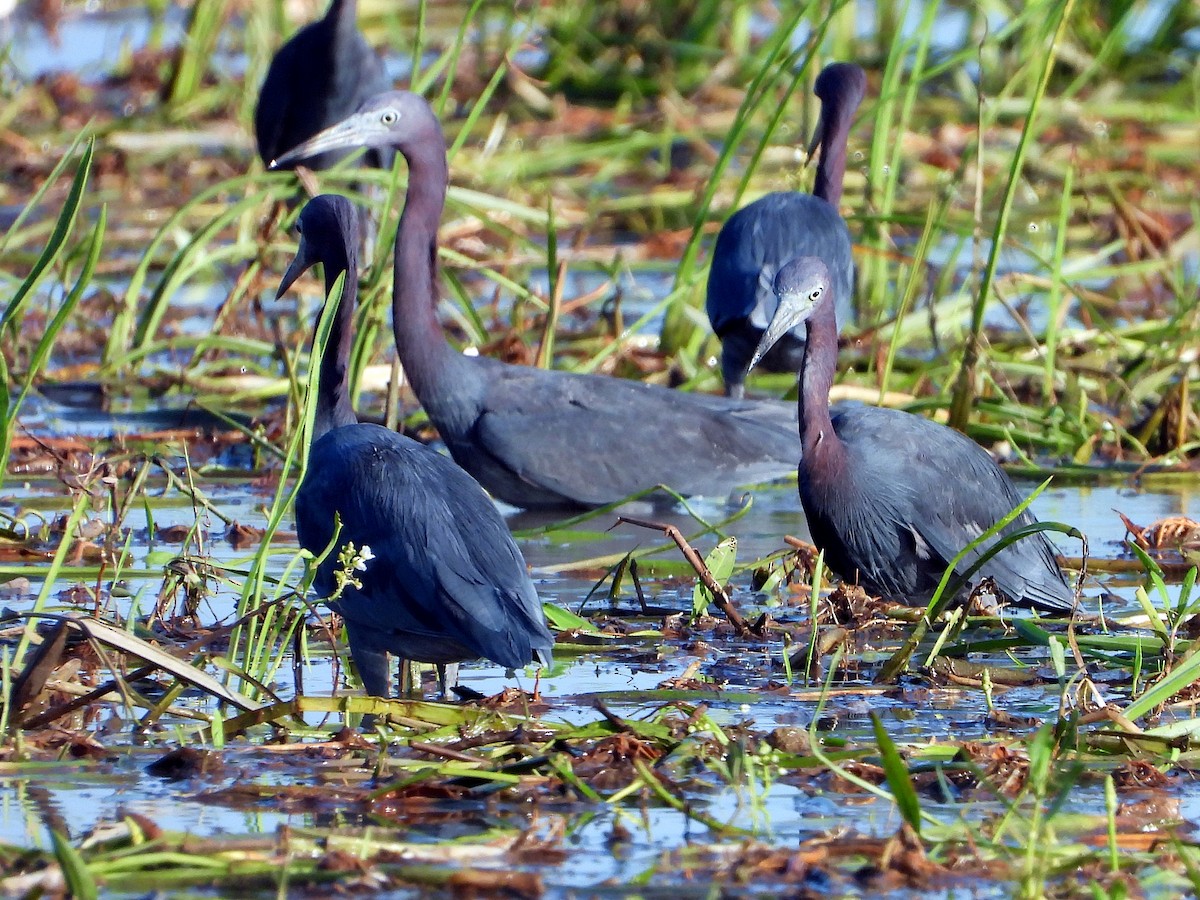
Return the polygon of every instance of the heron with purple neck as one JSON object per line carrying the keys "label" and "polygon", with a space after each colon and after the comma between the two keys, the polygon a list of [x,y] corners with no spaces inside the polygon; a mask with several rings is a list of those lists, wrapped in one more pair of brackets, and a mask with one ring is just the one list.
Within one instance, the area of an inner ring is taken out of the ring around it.
{"label": "heron with purple neck", "polygon": [[[777,306],[772,284],[779,268],[793,258],[811,255],[825,260],[835,281],[838,320],[844,324],[850,316],[854,275],[849,231],[837,208],[842,195],[849,129],[866,90],[866,76],[860,67],[851,63],[833,63],[821,71],[814,90],[821,102],[821,114],[808,154],[820,149],[812,195],[799,192],[772,192],[735,212],[722,226],[714,246],[707,285],[706,309],[714,332],[722,339],[721,366],[727,395],[742,397],[750,358]],[[776,372],[797,371],[804,350],[804,332],[799,328],[782,336],[759,362],[759,368]]]}
{"label": "heron with purple neck", "polygon": [[[831,413],[828,401],[837,359],[836,282],[822,259],[803,256],[784,265],[773,280],[778,306],[749,364],[755,365],[778,339],[799,325],[807,326],[800,372],[799,413],[802,453],[799,463],[799,493],[814,543],[841,579],[859,584],[871,594],[904,603],[929,602],[951,560],[1023,502],[1011,480],[984,449],[958,431],[904,411],[867,406],[848,406]],[[1070,614],[1076,600],[1056,562],[1054,548],[1043,532],[1034,532],[1003,548],[978,568],[978,578],[989,577],[1003,598],[1014,604],[1056,614]],[[960,564],[960,575],[1006,534],[1037,522],[1028,508],[994,538],[967,554]]]}
{"label": "heron with purple neck", "polygon": [[[511,670],[535,661],[549,666],[553,641],[520,550],[494,504],[466,472],[432,448],[378,425],[359,423],[351,404],[349,375],[353,316],[357,292],[358,212],[344,196],[322,195],[307,202],[298,219],[299,248],[277,291],[280,296],[311,266],[322,263],[328,295],[344,272],[342,296],[321,358],[314,426],[305,475],[294,504],[300,546],[319,556],[336,537],[338,544],[319,566],[314,587],[345,620],[352,657],[367,693],[384,698],[391,696],[389,655],[436,665],[443,695],[456,683],[458,662],[484,657]],[[338,566],[355,578],[338,594]],[[353,559],[339,559],[352,543]]]}
{"label": "heron with purple neck", "polygon": [[603,375],[570,373],[515,365],[459,353],[447,341],[435,313],[439,298],[438,231],[449,180],[446,146],[439,121],[426,101],[413,93],[395,91],[373,97],[357,113],[281,156],[275,165],[289,164],[319,153],[359,146],[400,151],[408,163],[408,188],[394,248],[393,325],[398,354],[412,388],[455,460],[495,497],[514,506],[529,508],[592,507],[612,503],[663,483],[681,494],[727,495],[732,487],[782,477],[794,470],[798,442],[792,405],[688,393]]}

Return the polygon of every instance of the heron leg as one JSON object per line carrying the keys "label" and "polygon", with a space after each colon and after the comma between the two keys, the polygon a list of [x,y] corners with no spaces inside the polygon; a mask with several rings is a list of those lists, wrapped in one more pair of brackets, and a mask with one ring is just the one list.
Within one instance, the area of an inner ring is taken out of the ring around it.
{"label": "heron leg", "polygon": [[415,670],[417,664],[413,661],[399,656],[399,696],[406,698],[419,697],[421,693],[419,675]]}
{"label": "heron leg", "polygon": [[[387,651],[374,646],[368,634],[359,629],[352,622],[347,622],[347,632],[349,639],[351,657],[360,679],[367,694],[385,699],[390,698],[390,663]],[[360,726],[364,731],[373,728],[376,718],[375,714],[365,714]]]}
{"label": "heron leg", "polygon": [[387,651],[374,646],[367,636],[360,633],[353,623],[347,622],[347,628],[350,645],[351,656],[366,692],[372,696],[388,699],[391,695],[389,687],[389,660]]}
{"label": "heron leg", "polygon": [[441,698],[444,700],[450,699],[450,691],[457,685],[458,681],[459,663],[449,663],[447,664],[437,664],[436,667]]}

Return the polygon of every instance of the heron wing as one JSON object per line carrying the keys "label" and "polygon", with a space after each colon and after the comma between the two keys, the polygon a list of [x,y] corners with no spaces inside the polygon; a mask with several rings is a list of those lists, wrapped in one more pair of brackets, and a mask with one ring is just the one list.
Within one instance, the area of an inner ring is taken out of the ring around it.
{"label": "heron wing", "polygon": [[[835,428],[844,442],[855,448],[855,479],[877,494],[873,502],[887,514],[898,531],[906,528],[911,532],[915,554],[926,559],[934,578],[938,578],[951,559],[1019,505],[1023,498],[1005,473],[979,445],[961,433],[925,419],[894,410],[858,406],[835,417]],[[1001,591],[1012,600],[1064,613],[1071,608],[1071,594],[1057,567],[1051,543],[1039,533],[1023,539],[995,554],[978,572],[993,579]],[[969,552],[960,566],[965,571],[994,541]],[[1003,533],[1037,521],[1027,509]]]}
{"label": "heron wing", "polygon": [[794,414],[787,404],[762,405],[706,395],[691,394],[625,380],[505,366],[493,369],[487,400],[475,426],[479,443],[525,482],[556,491],[582,505],[599,505],[662,483],[688,495],[728,491],[732,486],[791,474],[799,457],[799,440]]}
{"label": "heron wing", "polygon": [[[719,336],[726,327],[739,320],[748,319],[759,329],[765,328],[778,305],[773,289],[774,276],[784,263],[799,256],[817,256],[824,260],[834,278],[838,321],[843,323],[851,319],[854,279],[849,230],[836,209],[823,199],[800,192],[776,192],[764,196],[743,208],[730,217],[720,231],[713,251],[707,290],[706,308],[714,330]],[[793,331],[799,339],[804,339],[803,325]]]}
{"label": "heron wing", "polygon": [[320,129],[323,112],[320,81],[329,77],[327,73],[333,69],[329,34],[330,26],[324,19],[302,27],[281,47],[272,60],[261,88],[254,118],[256,139],[261,158],[268,163]]}
{"label": "heron wing", "polygon": [[[312,447],[308,472],[295,506],[301,545],[319,554],[332,538],[334,512],[342,518],[339,545],[369,546],[374,556],[358,574],[363,588],[347,590],[337,602],[343,614],[374,629],[450,640],[500,664],[515,668],[528,662],[537,648],[547,650],[553,642],[543,620],[540,604],[522,558],[505,523],[477,483],[451,461],[431,449],[379,426],[354,425],[332,431]],[[326,596],[334,590],[335,551],[321,567],[316,587]]]}

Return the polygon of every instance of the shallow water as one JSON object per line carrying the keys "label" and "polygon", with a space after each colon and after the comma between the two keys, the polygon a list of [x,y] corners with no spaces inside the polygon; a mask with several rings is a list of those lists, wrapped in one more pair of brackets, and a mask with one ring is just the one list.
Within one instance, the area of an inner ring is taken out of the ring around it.
{"label": "shallow water", "polygon": [[[371,826],[417,843],[486,835],[495,827],[546,829],[565,822],[568,862],[537,867],[556,896],[580,888],[591,896],[620,895],[661,864],[662,855],[713,838],[706,828],[675,809],[644,804],[494,803],[480,796],[438,805],[436,813],[381,820],[357,807],[288,810],[287,805],[205,796],[235,784],[338,785],[338,770],[236,740],[224,753],[220,771],[175,782],[147,774],[145,767],[178,743],[189,743],[190,725],[167,717],[165,730],[134,737],[130,718],[104,706],[67,722],[106,748],[88,761],[63,760],[37,768],[0,763],[0,844],[48,848],[51,828],[77,838],[132,811],[166,828],[206,836],[273,833],[282,827]],[[835,691],[819,708],[815,683],[766,688],[787,681],[781,641],[737,641],[707,623],[673,638],[654,633],[617,639],[609,647],[564,649],[540,680],[548,721],[582,724],[598,721],[597,699],[615,715],[634,721],[653,717],[669,702],[658,688],[687,673],[714,686],[680,692],[690,704],[704,704],[713,723],[732,730],[744,725],[760,735],[778,727],[806,729],[815,720],[832,747],[841,739],[875,747],[870,713],[878,713],[894,741],[916,745],[990,738],[997,731],[980,690],[946,687],[915,676],[885,690],[872,685],[869,675],[898,642],[894,634],[856,652],[858,669],[834,682]],[[642,583],[653,614],[642,617],[628,577],[611,607],[604,575],[630,549],[668,544],[660,533],[621,524],[610,515],[519,539],[542,599],[588,616],[603,611],[652,631],[662,626],[664,610],[687,614],[695,578],[655,576],[654,560],[679,567],[680,553],[671,545],[642,562]],[[772,784],[702,773],[683,790],[689,802],[717,820],[754,831],[758,839],[779,847],[846,829],[889,837],[900,825],[896,807],[863,793],[831,791],[826,779],[790,772]],[[130,553],[117,595],[106,600],[106,617],[145,616],[163,587],[162,567],[185,549],[171,534],[199,524],[204,556],[234,570],[247,568],[254,548],[235,548],[226,537],[226,525],[156,477],[123,523]],[[90,2],[85,16],[67,15],[56,46],[21,15],[0,23],[0,42],[14,36],[9,64],[24,78],[64,70],[99,78],[122,50],[144,46],[150,31],[140,10],[106,12]],[[1073,524],[1087,533],[1094,558],[1129,557],[1117,509],[1142,526],[1171,515],[1197,515],[1198,489],[1142,490],[1132,481],[1098,486],[1052,485],[1032,505],[1039,518]],[[195,425],[203,413],[158,411],[145,397],[112,397],[101,410],[86,396],[33,397],[21,413],[22,428],[36,435],[103,437]],[[793,482],[754,489],[750,510],[721,530],[738,538],[741,562],[782,551],[784,534],[808,537]],[[215,453],[199,483],[218,510],[246,527],[263,528],[274,485],[248,474],[253,464],[245,444]],[[11,476],[0,487],[0,512],[35,528],[70,512],[71,495],[62,483],[39,475]],[[667,294],[674,279],[673,262],[619,268],[615,283],[626,328]],[[229,289],[221,272],[213,283],[189,282],[170,297],[172,325],[178,335],[203,337]],[[752,593],[750,572],[733,578],[733,599],[748,618],[765,611],[784,624],[804,624],[808,614],[797,595]],[[1060,689],[1051,678],[1041,685],[996,690],[996,705],[1009,715],[1051,722],[1058,712]],[[1099,575],[1088,578],[1084,608],[1116,617],[1140,611],[1133,598],[1141,577]],[[1003,254],[1001,272],[1037,271],[1054,240],[1044,217],[1016,224],[1039,227],[1039,234]],[[535,684],[532,671],[510,677],[492,664],[465,664],[460,681],[484,695]],[[329,651],[316,651],[304,672],[306,696],[344,692]],[[230,620],[239,584],[213,581],[197,616],[205,626]],[[962,805],[926,797],[922,808],[946,821],[1000,815],[1003,804],[975,799]],[[1200,827],[1200,790],[1180,775],[1169,785],[1169,798],[1184,829]],[[0,607],[28,610],[42,585],[35,570],[24,579],[0,584]],[[579,266],[567,269],[565,296],[581,296],[608,282],[611,273]],[[690,509],[706,522],[721,522],[740,509],[742,497],[696,499]],[[1097,815],[1106,805],[1102,789],[1088,783],[1073,790],[1064,811]],[[638,508],[629,511],[696,534],[702,526],[682,508]],[[282,576],[297,548],[290,518],[277,538],[268,574]],[[88,611],[92,604],[67,593],[78,577],[67,573],[53,589],[50,609]],[[930,260],[964,274],[972,262],[960,245],[935,246]],[[967,15],[951,8],[935,36],[935,47],[954,44]],[[528,533],[554,523],[556,517],[507,511],[512,528]],[[169,371],[190,359],[188,349],[172,349],[146,361]],[[182,37],[183,12],[171,8],[161,39],[169,47]],[[308,713],[306,722],[320,735],[334,733],[342,719]],[[987,325],[1010,331],[1020,323],[998,306],[988,311]],[[268,685],[286,699],[295,691],[287,663]],[[211,712],[212,703],[195,690],[178,699],[177,706]],[[654,341],[662,320],[652,316],[630,345]],[[711,884],[671,887],[672,896],[709,895]],[[263,301],[268,316],[289,314],[296,301]],[[493,298],[497,321],[511,312],[511,297],[501,291]],[[1024,321],[1040,329],[1045,310],[1033,302]],[[1007,896],[1003,887],[971,887],[971,896]],[[53,364],[78,364],[90,350],[75,349]],[[1184,252],[1182,271],[1194,278],[1198,254]],[[1128,689],[1124,681],[1100,689],[1118,701]],[[161,450],[176,467],[183,463],[179,444]],[[388,71],[400,78],[408,61],[392,55]],[[1045,668],[1047,659],[1031,651],[1018,661]],[[533,269],[530,284],[545,293],[546,273]],[[957,314],[938,317],[948,330],[967,313],[961,305]],[[222,58],[222,71],[241,72],[242,59]],[[694,541],[703,554],[718,540],[707,533]],[[579,321],[587,328],[611,312],[607,307]],[[1057,539],[1066,557],[1080,555],[1073,541]],[[564,334],[581,326],[569,317],[559,323]],[[106,284],[119,294],[128,286],[120,277]],[[633,836],[613,842],[619,828]],[[356,774],[370,773],[369,757]]]}
{"label": "shallow water", "polygon": [[[312,783],[311,771],[280,768],[252,746],[230,749],[220,774],[174,783],[146,775],[143,767],[163,753],[162,743],[131,742],[127,730],[107,734],[103,715],[93,727],[109,753],[103,763],[63,763],[31,777],[19,769],[0,769],[0,843],[46,847],[51,826],[78,836],[128,810],[141,812],[163,827],[214,836],[233,833],[271,833],[277,828],[328,825],[329,813],[237,809],[197,800],[200,793],[249,779],[267,783]],[[699,673],[721,683],[725,690],[701,693],[713,719],[723,726],[748,723],[765,732],[779,726],[807,728],[817,709],[812,694],[797,683],[790,694],[759,693],[768,679],[784,680],[778,641],[757,644],[710,638],[698,658],[691,640],[622,639],[614,649],[561,656],[539,684],[551,709],[543,718],[579,724],[596,720],[596,696],[616,715],[637,720],[662,706],[661,700],[639,697],[700,661]],[[868,683],[838,683],[845,692],[833,696],[823,713],[830,736],[870,740],[870,711],[878,712],[896,741],[985,739],[991,732],[980,692],[908,684],[883,692]],[[630,811],[588,808],[566,815],[583,823],[570,839],[572,863],[546,873],[547,882],[563,889],[630,877],[702,828],[673,810]],[[785,780],[760,788],[754,802],[714,783],[715,792],[695,799],[715,818],[758,829],[769,842],[783,844],[851,823],[861,833],[890,834],[897,824],[892,805],[859,797],[848,811],[845,797]],[[1085,529],[1097,556],[1119,555],[1124,529],[1112,506],[1142,524],[1163,516],[1188,513],[1198,500],[1192,491],[1142,491],[1128,486],[1052,487],[1034,502],[1038,517],[1075,523]],[[559,571],[562,564],[661,543],[659,534],[624,525],[605,532],[615,518],[610,514],[553,535],[520,541],[543,599],[575,609],[597,580],[596,572]],[[739,558],[749,560],[780,550],[782,533],[806,536],[793,483],[755,488],[750,510],[727,530],[739,539]],[[57,482],[9,480],[1,506],[7,514],[32,506],[47,520],[69,510]],[[236,479],[207,486],[212,503],[244,524],[262,527],[263,491]],[[156,571],[180,546],[153,539],[144,512],[134,511],[126,525],[133,533],[129,568]],[[1053,718],[1059,701],[1057,687],[1052,684],[1006,691],[998,702],[1012,715]],[[464,664],[461,682],[489,696],[512,684],[533,687],[529,673],[508,680],[494,664]],[[767,605],[784,622],[804,617],[801,610],[777,606],[778,599],[750,593],[747,572],[734,578],[734,600],[748,616]],[[247,564],[247,551],[235,551],[224,538],[224,525],[208,516],[204,521],[204,547],[214,560],[240,569]],[[644,579],[648,603],[681,611],[690,605],[691,583]],[[189,503],[169,493],[152,507],[154,527],[191,526],[197,518]],[[1132,610],[1132,587],[1102,576],[1089,582],[1084,594],[1094,597],[1101,586],[1112,591],[1105,608],[1111,616]],[[160,574],[126,580],[132,599],[115,601],[122,617],[133,604],[144,611],[163,583]],[[317,655],[305,675],[306,694],[328,693],[332,689],[330,659]],[[230,615],[237,597],[226,588],[209,597],[201,611],[202,621],[221,621]],[[1184,821],[1200,826],[1200,788],[1179,786],[1175,792]],[[635,831],[635,841],[619,854],[607,842],[616,818]],[[699,499],[693,508],[701,517],[719,521],[731,508],[724,501]],[[5,588],[3,605],[21,610],[40,586],[35,577],[20,596]],[[698,530],[680,508],[650,513],[688,532]],[[296,538],[288,533],[277,538],[276,572],[281,571]],[[511,517],[522,529],[543,523],[547,517],[524,514]],[[1071,805],[1095,811],[1096,797],[1083,791]],[[626,585],[619,613],[628,615],[637,608]],[[286,673],[272,685],[283,697],[292,695]],[[342,824],[369,823],[350,810],[336,817]],[[436,840],[441,833],[417,830],[404,838]],[[585,612],[608,605],[602,590]],[[501,816],[520,822],[528,813],[510,809]],[[716,540],[708,535],[695,543],[705,553]],[[974,804],[971,815],[986,815],[988,804]],[[673,547],[655,558],[676,560]],[[655,628],[661,615],[645,623]]]}

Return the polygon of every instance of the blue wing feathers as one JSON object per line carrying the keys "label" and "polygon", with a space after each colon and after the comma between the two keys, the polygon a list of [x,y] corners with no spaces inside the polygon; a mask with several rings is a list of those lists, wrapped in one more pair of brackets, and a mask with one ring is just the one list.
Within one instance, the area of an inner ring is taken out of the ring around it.
{"label": "blue wing feathers", "polygon": [[[318,554],[331,539],[333,511],[342,516],[341,544],[369,545],[375,556],[358,575],[363,589],[347,589],[336,606],[346,617],[384,633],[413,636],[425,642],[442,640],[511,668],[529,663],[536,651],[548,651],[553,639],[544,625],[540,605],[521,556],[502,518],[477,484],[453,462],[425,446],[375,425],[353,425],[331,431],[312,446],[307,475],[296,502],[297,527],[302,545]],[[336,552],[321,567],[316,587],[324,593],[332,591]],[[393,652],[406,656],[399,645]]]}
{"label": "blue wing feathers", "polygon": [[[894,410],[857,406],[844,408],[832,417],[836,433],[848,449],[850,478],[801,479],[801,493],[813,530],[819,546],[836,547],[831,565],[850,579],[855,572],[870,591],[903,599],[928,599],[950,560],[1021,503],[1022,498],[1011,481],[983,449],[961,433],[925,419]],[[1071,610],[1073,595],[1056,564],[1053,545],[1040,533],[1022,539],[999,552],[983,565],[979,574],[991,577],[1005,596],[1014,601],[1062,613]],[[1004,530],[1003,535],[1036,521],[1028,509]],[[980,557],[982,550],[975,550],[964,559],[964,569]]]}

